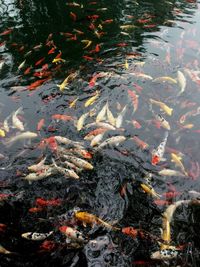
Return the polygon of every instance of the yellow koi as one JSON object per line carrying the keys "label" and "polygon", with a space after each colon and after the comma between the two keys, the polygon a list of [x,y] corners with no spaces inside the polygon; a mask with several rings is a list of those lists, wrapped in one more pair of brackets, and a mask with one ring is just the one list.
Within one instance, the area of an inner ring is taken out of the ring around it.
{"label": "yellow koi", "polygon": [[92,43],[92,41],[88,40],[81,40],[82,43],[87,45],[86,46],[82,48],[84,49],[88,48]]}
{"label": "yellow koi", "polygon": [[67,61],[61,58],[54,58],[52,61],[52,63],[56,63],[56,64],[60,62],[64,62],[63,63]]}
{"label": "yellow koi", "polygon": [[69,108],[71,108],[75,107],[76,103],[78,99],[78,97],[72,101],[69,106]]}
{"label": "yellow koi", "polygon": [[137,26],[128,24],[126,25],[122,25],[121,24],[120,29],[125,30],[127,30],[137,28]]}
{"label": "yellow koi", "polygon": [[149,194],[157,198],[158,198],[162,197],[157,193],[155,191],[152,187],[148,186],[145,184],[140,184],[141,188],[143,189],[145,193]]}
{"label": "yellow koi", "polygon": [[168,76],[163,76],[161,77],[156,78],[152,81],[155,82],[168,82],[172,84],[176,84],[177,83],[176,79],[173,78]]}
{"label": "yellow koi", "polygon": [[181,171],[186,175],[188,175],[186,171],[184,166],[181,161],[182,159],[182,157],[175,154],[176,153],[171,153],[171,159],[172,157],[171,162],[174,162],[179,168],[180,166]]}
{"label": "yellow koi", "polygon": [[1,129],[0,130],[0,137],[5,137],[5,131]]}
{"label": "yellow koi", "polygon": [[124,65],[127,70],[129,68],[129,64],[127,60],[125,60],[125,64]]}
{"label": "yellow koi", "polygon": [[99,96],[99,91],[96,91],[96,94],[90,98],[86,101],[84,106],[87,107],[91,105],[96,101]]}
{"label": "yellow koi", "polygon": [[165,103],[157,101],[153,99],[150,99],[150,101],[151,103],[156,105],[160,107],[167,115],[171,116],[173,111],[174,110],[165,104]]}
{"label": "yellow koi", "polygon": [[114,227],[108,223],[104,221],[95,215],[91,214],[87,212],[76,211],[74,215],[76,219],[80,221],[85,225],[90,224],[88,225],[92,225],[92,226],[96,224],[101,225],[107,228],[114,230],[120,230],[120,228],[116,227]]}
{"label": "yellow koi", "polygon": [[169,247],[169,245],[171,241],[171,234],[170,223],[166,217],[164,215],[163,219],[162,228],[162,236],[161,236],[163,240],[163,242],[164,240],[166,244],[161,244],[161,250],[166,249],[170,248]]}
{"label": "yellow koi", "polygon": [[84,114],[78,119],[77,126],[77,130],[80,131],[83,127],[86,119],[89,115],[89,112],[88,112]]}
{"label": "yellow koi", "polygon": [[60,91],[64,91],[64,89],[68,89],[67,86],[69,82],[70,81],[74,79],[78,75],[76,71],[75,73],[71,73],[71,74],[66,77],[68,78],[64,78],[66,79],[59,85],[56,85],[59,87]]}

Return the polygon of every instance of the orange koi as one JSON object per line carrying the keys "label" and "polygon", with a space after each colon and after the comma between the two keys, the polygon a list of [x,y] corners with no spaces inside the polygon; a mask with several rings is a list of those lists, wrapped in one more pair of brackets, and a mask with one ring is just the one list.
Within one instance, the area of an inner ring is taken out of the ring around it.
{"label": "orange koi", "polygon": [[133,227],[124,227],[126,228],[122,228],[122,233],[124,233],[124,234],[129,236],[133,238],[134,240],[138,235],[138,230]]}
{"label": "orange koi", "polygon": [[149,145],[142,140],[136,136],[135,136],[130,139],[133,140],[134,140],[138,146],[142,149],[144,149],[148,148]]}
{"label": "orange koi", "polygon": [[45,123],[45,119],[42,118],[38,123],[37,126],[37,131],[40,131],[42,127],[43,127]]}
{"label": "orange koi", "polygon": [[30,90],[33,90],[40,86],[45,82],[48,80],[49,80],[49,78],[45,78],[45,79],[38,80],[34,82],[27,87],[29,91]]}
{"label": "orange koi", "polygon": [[43,241],[43,242],[40,246],[41,251],[51,251],[56,248],[56,244],[52,241],[50,240],[47,240]]}
{"label": "orange koi", "polygon": [[48,56],[50,54],[56,53],[55,52],[56,47],[51,48],[48,52]]}
{"label": "orange koi", "polygon": [[69,121],[74,120],[74,117],[70,116],[71,115],[59,114],[55,114],[51,116],[52,119],[65,121]]}
{"label": "orange koi", "polygon": [[138,95],[136,95],[136,93],[134,91],[130,90],[128,90],[128,93],[132,101],[134,109],[134,111],[135,113],[138,108]]}
{"label": "orange koi", "polygon": [[12,29],[8,29],[4,31],[5,32],[0,33],[0,36],[4,36],[9,34],[14,30]]}
{"label": "orange koi", "polygon": [[161,206],[170,205],[171,203],[171,201],[165,200],[157,199],[153,201],[155,202],[154,203],[159,206]]}
{"label": "orange koi", "polygon": [[33,207],[28,210],[30,213],[37,213],[43,211],[43,208],[39,207]]}
{"label": "orange koi", "polygon": [[56,206],[60,206],[62,204],[62,200],[58,199],[54,199],[46,200],[42,198],[37,198],[35,202],[37,206],[46,207],[51,206],[55,207]]}
{"label": "orange koi", "polygon": [[137,92],[140,93],[142,93],[140,92],[144,89],[142,87],[135,83],[133,85]]}
{"label": "orange koi", "polygon": [[99,15],[91,15],[87,16],[88,19],[95,20],[99,18]]}
{"label": "orange koi", "polygon": [[28,67],[24,72],[24,75],[28,75],[30,72],[32,67]]}
{"label": "orange koi", "polygon": [[94,59],[94,58],[87,56],[83,56],[83,58],[89,61],[95,60]]}
{"label": "orange koi", "polygon": [[102,21],[102,24],[109,24],[113,22],[113,19],[109,19]]}
{"label": "orange koi", "polygon": [[37,66],[41,64],[45,59],[44,57],[40,59],[35,63],[35,66]]}
{"label": "orange koi", "polygon": [[71,12],[70,11],[70,16],[73,21],[75,22],[77,19],[77,15],[75,13]]}

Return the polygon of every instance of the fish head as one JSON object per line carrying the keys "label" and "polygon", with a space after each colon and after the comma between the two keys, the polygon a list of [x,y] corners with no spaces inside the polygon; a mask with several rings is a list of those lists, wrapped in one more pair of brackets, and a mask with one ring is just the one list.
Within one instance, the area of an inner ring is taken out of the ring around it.
{"label": "fish head", "polygon": [[157,165],[160,161],[161,160],[159,156],[157,154],[153,154],[152,156],[151,163],[153,165]]}

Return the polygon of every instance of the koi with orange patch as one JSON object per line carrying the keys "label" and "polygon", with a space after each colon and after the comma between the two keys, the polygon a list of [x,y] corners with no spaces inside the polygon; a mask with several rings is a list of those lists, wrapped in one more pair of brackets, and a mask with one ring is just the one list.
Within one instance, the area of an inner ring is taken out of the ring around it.
{"label": "koi with orange patch", "polygon": [[152,157],[151,161],[152,165],[157,165],[162,159],[163,161],[163,156],[164,154],[167,141],[168,137],[168,132],[166,132],[163,140],[159,145],[157,148],[152,151]]}
{"label": "koi with orange patch", "polygon": [[56,47],[52,47],[48,52],[48,56],[50,54],[56,53],[55,52]]}
{"label": "koi with orange patch", "polygon": [[40,131],[42,127],[43,127],[45,123],[45,119],[42,118],[38,123],[37,126],[37,131]]}
{"label": "koi with orange patch", "polygon": [[94,130],[93,130],[87,134],[84,138],[86,140],[92,140],[94,137],[107,131],[109,129],[103,128],[98,128]]}
{"label": "koi with orange patch", "polygon": [[49,77],[44,79],[38,80],[36,81],[31,84],[26,88],[29,90],[34,90],[38,87],[45,83],[46,81],[50,79]]}
{"label": "koi with orange patch", "polygon": [[115,227],[104,221],[95,215],[91,214],[87,212],[84,212],[78,211],[74,213],[75,218],[79,221],[81,221],[84,225],[88,225],[87,224],[94,226],[92,225],[98,224],[96,225],[101,225],[109,229],[117,231],[117,230],[121,230],[120,228],[116,227]]}
{"label": "koi with orange patch", "polygon": [[69,151],[74,153],[80,156],[81,156],[86,159],[91,159],[92,158],[92,154],[88,151],[84,149],[78,148],[72,148],[70,149],[69,150]]}
{"label": "koi with orange patch", "polygon": [[83,56],[84,59],[90,61],[94,60],[94,58],[87,56]]}
{"label": "koi with orange patch", "polygon": [[136,91],[128,90],[128,94],[130,97],[132,101],[134,109],[134,111],[135,113],[138,108],[138,102],[139,104],[138,100],[139,96],[134,92]]}
{"label": "koi with orange patch", "polygon": [[51,116],[51,118],[56,120],[59,121],[60,120],[65,121],[69,121],[74,120],[74,117],[70,116],[71,115],[59,114],[55,114]]}
{"label": "koi with orange patch", "polygon": [[148,148],[150,146],[142,140],[136,136],[135,136],[131,138],[131,140],[135,141],[138,146],[142,149],[143,149],[143,150]]}

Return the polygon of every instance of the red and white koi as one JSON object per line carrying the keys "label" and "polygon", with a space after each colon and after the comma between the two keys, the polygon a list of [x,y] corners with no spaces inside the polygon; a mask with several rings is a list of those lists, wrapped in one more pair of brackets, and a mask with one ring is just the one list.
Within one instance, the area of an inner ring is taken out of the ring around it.
{"label": "red and white koi", "polygon": [[164,154],[167,141],[168,137],[168,132],[166,132],[163,140],[159,145],[156,150],[155,148],[152,152],[152,157],[151,161],[152,165],[156,165],[161,161],[163,160],[163,156]]}

